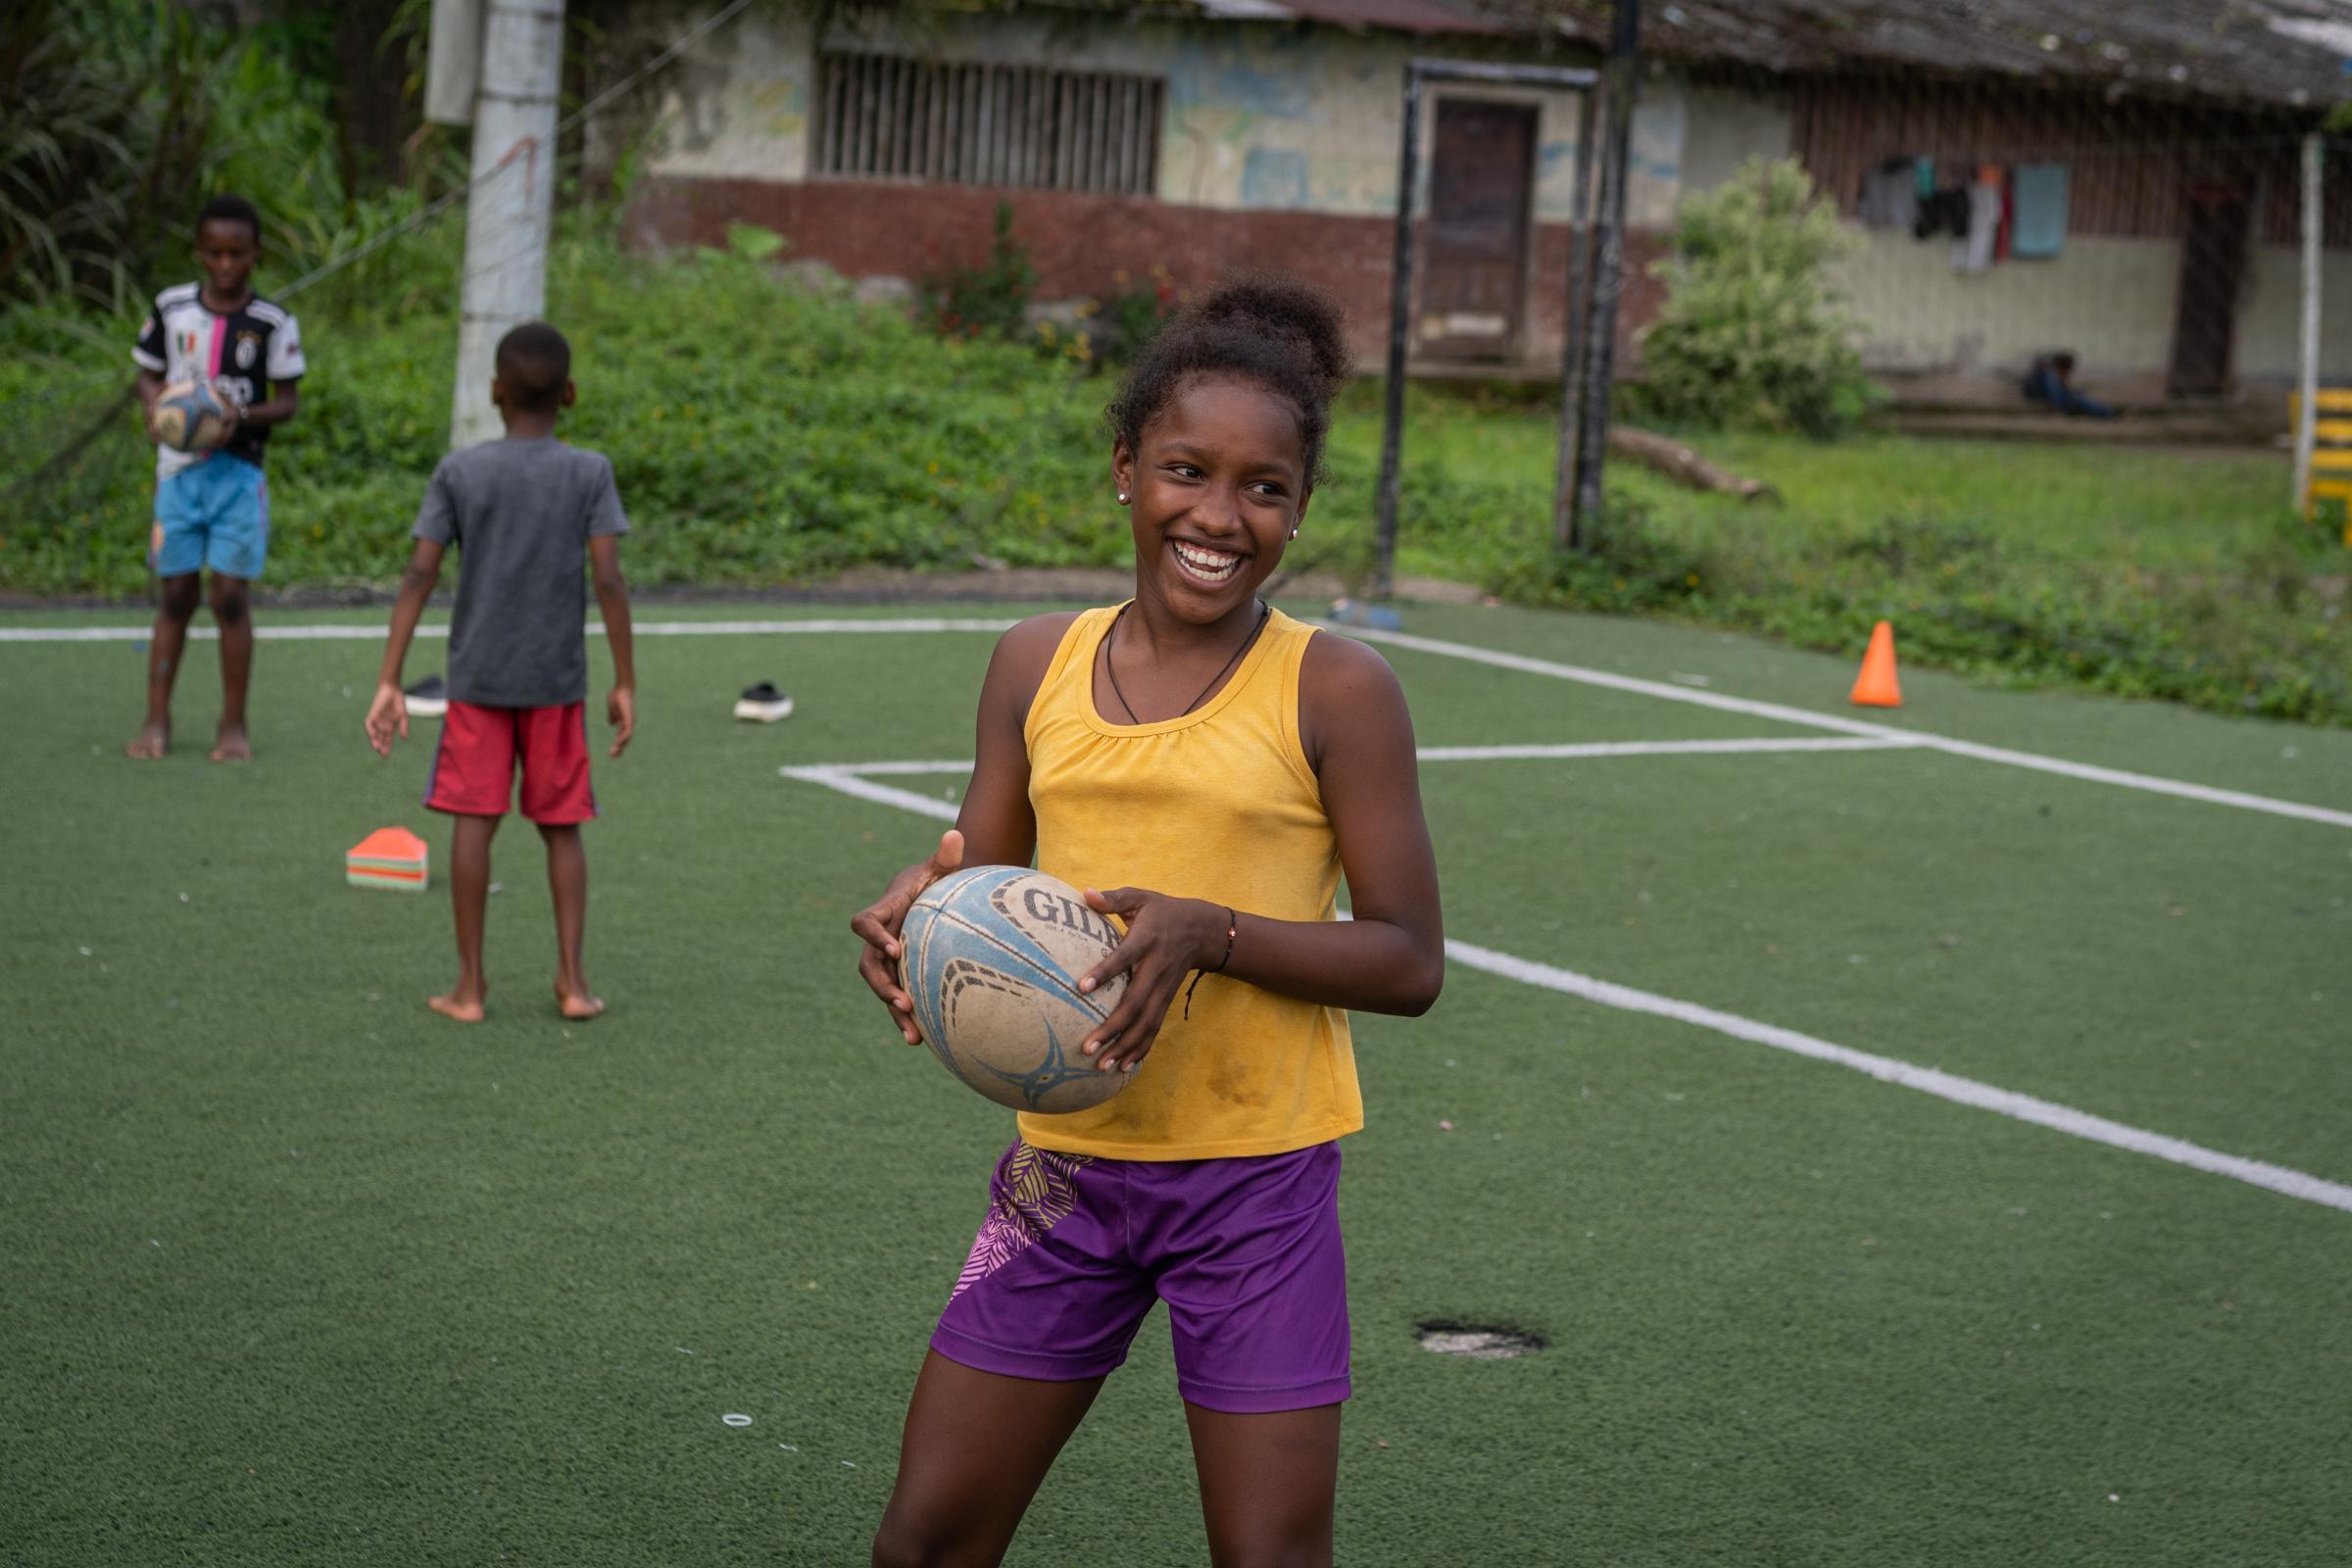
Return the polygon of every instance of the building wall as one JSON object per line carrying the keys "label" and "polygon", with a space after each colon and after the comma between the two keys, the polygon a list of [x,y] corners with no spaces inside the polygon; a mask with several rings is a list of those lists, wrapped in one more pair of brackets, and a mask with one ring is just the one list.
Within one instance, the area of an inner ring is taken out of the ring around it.
{"label": "building wall", "polygon": [[[1254,23],[1106,22],[1031,12],[1005,17],[944,17],[917,32],[891,23],[857,28],[837,24],[826,45],[976,62],[1015,62],[1165,75],[1168,108],[1158,193],[1165,202],[1223,210],[1282,210],[1386,217],[1395,211],[1402,67],[1410,56],[1432,52],[1425,40]],[[813,50],[806,16],[762,9],[701,43],[667,84],[647,172],[657,177],[807,178]],[[1663,80],[1647,86],[1637,119],[1629,205],[1636,223],[1665,222],[1678,196],[1686,112],[1679,86]],[[1438,96],[1507,98],[1541,106],[1537,217],[1564,222],[1572,210],[1577,95],[1448,84],[1431,89]],[[1525,52],[1453,40],[1439,51],[1450,58],[1534,58]]]}
{"label": "building wall", "polygon": [[[700,41],[662,80],[665,88],[654,114],[644,172],[655,178],[674,180],[707,178],[798,181],[808,176],[812,57],[808,17],[794,9],[762,7]],[[659,31],[681,34],[695,20],[683,7],[662,7]]]}
{"label": "building wall", "polygon": [[[814,45],[805,16],[758,9],[704,42],[665,86],[630,221],[639,240],[718,242],[728,220],[763,223],[787,235],[797,256],[819,259],[850,274],[911,276],[979,259],[997,201],[1012,201],[1016,233],[1038,267],[1041,298],[1103,295],[1157,264],[1185,287],[1201,287],[1234,270],[1267,266],[1301,273],[1329,288],[1347,309],[1358,358],[1374,364],[1385,353],[1403,63],[1428,41],[1260,24],[1107,23],[1062,14],[935,18],[917,34],[892,22],[830,33],[825,45],[972,62],[1002,61],[1162,74],[1168,83],[1158,200],[897,181],[809,178]],[[1540,109],[1525,357],[1538,367],[1557,364],[1577,157],[1577,94],[1446,84],[1430,88],[1431,100],[1458,96],[1530,102]],[[1637,113],[1628,199],[1631,239],[1624,347],[1657,296],[1645,274],[1679,196],[1688,115],[1679,86],[1653,83]],[[1420,202],[1424,208],[1436,113],[1425,103]],[[1510,50],[1447,40],[1447,57],[1509,57]]]}
{"label": "building wall", "polygon": [[[1676,193],[1709,190],[1730,179],[1750,157],[1776,159],[1787,156],[1792,147],[1791,110],[1788,95],[1770,90],[1746,91],[1711,85],[1696,85],[1680,90],[1687,103],[1685,129],[1677,173]],[[1654,91],[1654,84],[1644,83],[1644,92]]]}
{"label": "building wall", "polygon": [[2072,237],[2056,259],[2003,262],[1981,273],[1956,272],[1949,238],[1916,239],[1908,232],[1853,228],[1858,249],[1838,270],[1838,282],[1867,330],[1866,362],[1877,371],[1970,375],[1980,373],[2014,381],[2037,355],[2065,346],[2079,355],[2086,380],[2119,374],[2163,376],[2170,362],[2180,253],[2178,241]]}
{"label": "building wall", "polygon": [[[648,181],[630,208],[629,230],[636,243],[723,245],[729,222],[756,223],[794,237],[796,255],[820,259],[851,277],[908,276],[967,263],[986,253],[999,201],[1012,207],[1014,228],[1036,270],[1042,300],[1102,296],[1162,267],[1179,287],[1197,287],[1252,268],[1281,269],[1328,291],[1346,312],[1355,363],[1367,370],[1385,363],[1394,230],[1389,220],[1280,209],[1208,210],[1137,198],[835,180],[789,182],[733,178],[666,178]],[[1531,270],[1544,285],[1530,291],[1530,366],[1554,370],[1562,346],[1570,229],[1546,223],[1536,231]],[[1665,249],[1659,234],[1629,234],[1619,351],[1630,354],[1636,325],[1653,317],[1663,291],[1649,270]]]}
{"label": "building wall", "polygon": [[[2063,164],[2069,172],[2068,234],[2058,257],[2001,262],[1980,274],[1953,270],[1948,240],[1855,227],[1861,248],[1838,271],[1867,338],[1866,360],[1881,372],[1941,378],[1936,396],[1966,396],[1965,382],[2003,398],[2036,354],[2069,347],[2081,357],[2080,380],[2101,395],[2131,400],[2164,398],[2180,314],[2232,320],[2234,376],[2249,397],[2295,374],[2301,261],[2289,241],[2296,227],[2294,134],[2279,119],[2136,98],[2118,101],[1961,82],[1907,87],[1844,79],[1800,84],[1789,93],[1791,145],[1825,192],[1853,214],[1864,174],[1885,157],[1930,157],[1958,183],[1974,161]],[[2183,278],[2181,262],[2188,188],[2209,181],[2242,189],[2252,203],[2248,273],[2232,300],[2209,277]],[[2340,300],[2352,251],[2352,176],[2331,182],[2326,210],[2327,288]],[[2339,328],[2322,347],[2328,375],[2352,369],[2352,314],[2339,314]]]}
{"label": "building wall", "polygon": [[[1510,49],[1254,23],[1107,22],[1062,13],[935,17],[916,34],[891,23],[830,34],[826,44],[962,61],[1006,61],[1162,74],[1168,85],[1157,200],[885,180],[809,178],[814,44],[805,13],[760,7],[701,44],[666,81],[631,222],[642,240],[720,242],[729,220],[763,223],[785,234],[795,250],[854,275],[914,275],[979,260],[997,201],[1010,199],[1046,300],[1106,294],[1156,266],[1192,289],[1241,269],[1277,267],[1317,280],[1346,307],[1360,362],[1385,356],[1402,66],[1412,53],[1507,57]],[[1849,213],[1864,170],[1891,152],[1925,151],[1954,163],[1994,136],[2075,165],[2070,235],[2062,255],[1963,275],[1952,269],[1949,242],[1856,228],[1858,250],[1838,270],[1875,369],[2003,395],[2034,355],[2063,345],[2081,355],[2084,382],[2129,398],[2160,396],[2171,353],[2180,284],[2179,193],[2187,164],[2161,147],[2097,141],[2127,134],[2162,139],[2169,123],[2146,109],[2074,111],[2047,97],[2025,109],[1985,94],[1939,99],[1883,85],[1691,84],[1649,76],[1635,120],[1621,354],[1638,361],[1638,333],[1662,301],[1650,272],[1682,198],[1728,180],[1748,157],[1797,154]],[[1557,365],[1574,189],[1578,100],[1574,94],[1444,85],[1433,96],[1506,98],[1541,107],[1523,363],[1539,369]],[[2295,252],[2261,245],[2238,306],[2237,373],[2256,380],[2292,373],[2297,312]],[[2330,297],[2352,299],[2352,251],[2330,252]],[[2339,330],[2328,342],[2329,374],[2351,372],[2352,331]],[[2261,227],[2271,230],[2275,189],[2266,167],[2259,175]]]}
{"label": "building wall", "polygon": [[[2256,248],[2238,317],[2237,363],[2239,374],[2279,389],[2293,384],[2299,368],[2302,276],[2300,252],[2293,247],[2267,245]],[[2320,361],[2322,380],[2338,385],[2352,383],[2352,247],[2324,251],[2321,284],[2323,311]],[[2352,211],[2352,191],[2347,191],[2342,207]]]}
{"label": "building wall", "polygon": [[[1938,386],[1910,388],[1925,397],[1961,399],[1986,395],[2005,400],[2035,355],[2066,347],[2080,356],[2080,382],[2100,395],[2135,403],[2165,398],[2182,286],[2180,241],[2070,236],[2056,259],[2006,261],[1982,273],[1959,273],[1951,265],[1951,241],[1851,226],[1858,251],[1838,269],[1837,280],[1866,334],[1865,362],[1875,371],[1896,378],[1936,377]],[[2233,302],[2191,294],[2192,311],[2233,311],[2234,377],[2248,397],[2287,384],[2297,374],[2302,259],[2293,246],[2254,245],[2244,285]],[[2335,304],[2331,329],[2322,332],[2322,374],[2338,379],[2352,371],[2352,249],[2324,252],[2323,298]]]}

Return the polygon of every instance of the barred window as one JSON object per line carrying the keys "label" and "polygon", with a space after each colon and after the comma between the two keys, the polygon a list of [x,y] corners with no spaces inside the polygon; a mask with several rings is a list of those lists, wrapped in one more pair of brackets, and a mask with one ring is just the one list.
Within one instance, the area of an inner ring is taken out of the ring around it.
{"label": "barred window", "polygon": [[1121,73],[1078,72],[1021,65],[933,62],[888,55],[828,53],[820,56],[815,172],[821,175],[1029,187],[1054,190],[1150,195],[1157,188],[1165,78]]}

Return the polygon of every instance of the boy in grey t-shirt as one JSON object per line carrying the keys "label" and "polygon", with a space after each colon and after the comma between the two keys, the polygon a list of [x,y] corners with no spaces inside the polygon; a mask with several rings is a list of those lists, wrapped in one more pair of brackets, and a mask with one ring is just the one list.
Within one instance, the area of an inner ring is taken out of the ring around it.
{"label": "boy in grey t-shirt", "polygon": [[556,997],[565,1019],[591,1019],[605,1007],[585,982],[582,963],[587,875],[579,824],[598,814],[590,785],[584,705],[587,694],[582,556],[588,560],[615,668],[607,713],[615,731],[609,755],[618,758],[634,731],[634,680],[630,615],[616,545],[628,528],[608,458],[561,444],[553,434],[560,411],[575,401],[567,342],[553,326],[533,321],[509,332],[498,345],[492,395],[506,425],[506,438],[450,455],[433,473],[413,533],[417,542],[401,583],[367,733],[380,756],[409,731],[401,675],[404,659],[449,545],[458,546],[463,563],[448,655],[449,700],[424,805],[455,816],[449,864],[461,970],[455,987],[428,1002],[436,1011],[467,1023],[484,1016],[483,936],[492,839],[511,803],[519,766],[522,812],[538,826],[547,848],[559,944]]}

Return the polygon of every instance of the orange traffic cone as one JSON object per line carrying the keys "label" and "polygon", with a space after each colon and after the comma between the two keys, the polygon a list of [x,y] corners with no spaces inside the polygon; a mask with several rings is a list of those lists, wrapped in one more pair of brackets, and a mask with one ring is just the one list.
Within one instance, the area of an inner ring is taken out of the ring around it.
{"label": "orange traffic cone", "polygon": [[1889,622],[1882,619],[1875,626],[1855,684],[1848,700],[1854,705],[1892,708],[1901,707],[1892,630]]}

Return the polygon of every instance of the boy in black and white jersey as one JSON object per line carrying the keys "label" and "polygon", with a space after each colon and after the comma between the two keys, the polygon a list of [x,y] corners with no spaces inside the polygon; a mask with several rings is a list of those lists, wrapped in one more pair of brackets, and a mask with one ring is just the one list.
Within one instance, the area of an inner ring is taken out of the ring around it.
{"label": "boy in black and white jersey", "polygon": [[135,759],[161,758],[170,747],[170,699],[191,618],[200,601],[200,572],[211,571],[211,603],[220,633],[223,703],[212,760],[240,761],[251,758],[244,710],[253,654],[249,584],[265,567],[270,515],[262,463],[270,429],[293,416],[305,362],[294,316],[252,292],[250,277],[260,253],[260,215],[243,197],[219,196],[198,215],[195,252],[205,277],[159,294],[131,355],[139,368],[137,391],[147,411],[168,384],[211,378],[230,409],[230,427],[221,442],[207,450],[183,453],[159,445],[151,563],[162,580],[159,611],[151,643],[146,722],[125,752]]}

